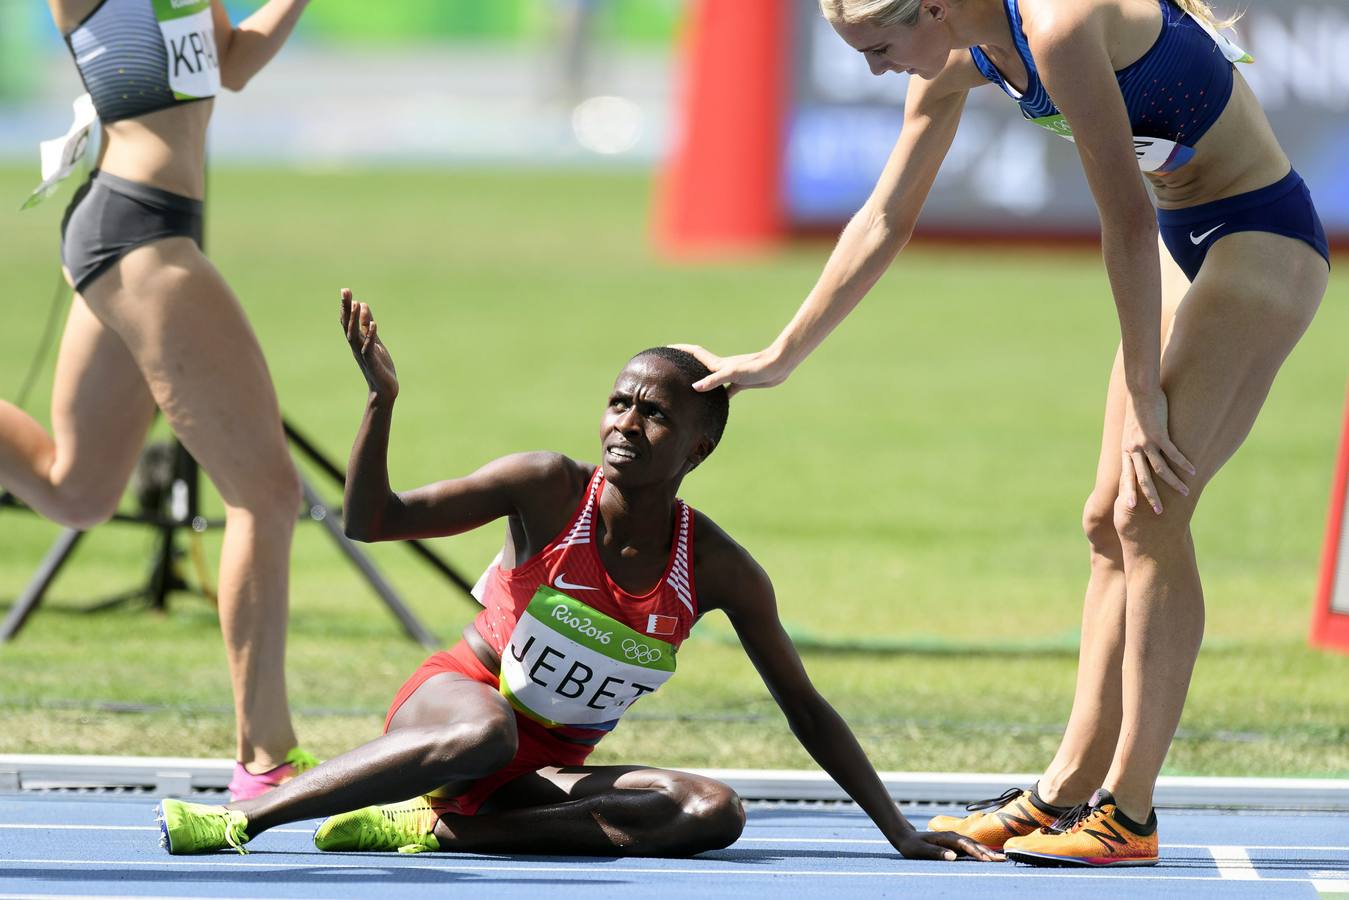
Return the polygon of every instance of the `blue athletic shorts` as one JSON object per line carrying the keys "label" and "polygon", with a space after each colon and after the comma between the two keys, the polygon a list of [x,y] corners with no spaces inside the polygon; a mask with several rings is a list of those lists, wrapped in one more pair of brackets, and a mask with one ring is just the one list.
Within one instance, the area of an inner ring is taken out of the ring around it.
{"label": "blue athletic shorts", "polygon": [[1158,220],[1162,239],[1173,258],[1191,281],[1195,279],[1210,247],[1223,236],[1241,231],[1257,231],[1273,233],[1304,241],[1329,261],[1329,249],[1326,234],[1312,202],[1307,186],[1295,170],[1291,170],[1283,179],[1264,188],[1202,205],[1174,210],[1158,210]]}

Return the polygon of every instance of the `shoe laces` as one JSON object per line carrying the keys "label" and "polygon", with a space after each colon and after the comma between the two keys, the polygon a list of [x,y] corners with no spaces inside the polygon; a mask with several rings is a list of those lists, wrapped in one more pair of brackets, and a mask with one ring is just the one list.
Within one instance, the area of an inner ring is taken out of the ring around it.
{"label": "shoe laces", "polygon": [[227,819],[224,831],[224,838],[227,844],[234,849],[241,855],[247,855],[248,851],[243,845],[250,840],[247,833],[248,821],[244,814],[236,810],[226,810]]}
{"label": "shoe laces", "polygon": [[1090,801],[1074,807],[1057,819],[1049,826],[1044,829],[1048,833],[1060,834],[1074,832],[1082,828],[1090,820],[1105,813],[1103,806],[1092,806]]}
{"label": "shoe laces", "polygon": [[[221,828],[223,819],[223,839],[226,844],[237,851],[240,855],[246,855],[250,852],[243,846],[251,839],[247,833],[248,821],[246,816],[237,810],[222,809],[218,812],[201,813],[185,816],[181,824],[189,830],[194,846],[209,846],[220,840],[222,836]],[[162,846],[167,844],[166,840],[161,840]]]}
{"label": "shoe laces", "polygon": [[428,850],[427,841],[428,834],[423,831],[424,826],[423,815],[430,807],[424,804],[409,803],[393,806],[380,806],[381,817],[372,823],[379,836],[381,845],[398,844],[397,851],[403,854],[419,853]]}
{"label": "shoe laces", "polygon": [[977,812],[998,809],[1017,799],[1024,790],[1014,787],[1009,789],[999,796],[994,798],[976,801],[965,806],[966,810],[970,812]]}

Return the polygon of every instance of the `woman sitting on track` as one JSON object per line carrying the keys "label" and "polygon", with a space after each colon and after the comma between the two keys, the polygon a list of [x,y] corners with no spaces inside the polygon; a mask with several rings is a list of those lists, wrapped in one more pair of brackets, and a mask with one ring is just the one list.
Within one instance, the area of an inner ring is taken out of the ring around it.
{"label": "woman sitting on track", "polygon": [[659,347],[636,355],[617,377],[600,426],[602,461],[598,468],[546,451],[498,458],[470,475],[399,494],[389,489],[386,458],[397,379],[369,309],[343,292],[342,323],[369,388],[367,409],[352,452],[345,496],[348,533],[369,541],[459,534],[505,516],[509,525],[502,561],[488,571],[481,612],[454,648],[431,656],[398,692],[388,713],[384,736],[321,765],[255,800],[215,807],[164,800],[161,811],[164,846],[174,854],[238,847],[264,829],[329,814],[314,839],[323,850],[444,850],[582,855],[683,856],[729,846],[741,833],[745,813],[730,787],[702,776],[638,766],[586,766],[584,760],[634,700],[659,688],[674,672],[676,651],[700,616],[714,608],[725,612],[800,741],[827,772],[863,807],[896,849],[909,858],[996,857],[966,836],[916,833],[897,808],[843,720],[815,690],[779,620],[771,582],[751,556],[708,519],[675,497],[682,479],[716,447],[729,413],[726,392],[695,393],[689,385],[710,372],[685,352]]}
{"label": "woman sitting on track", "polygon": [[42,515],[69,527],[88,529],[113,515],[158,406],[182,443],[207,472],[225,503],[226,521],[217,601],[234,693],[238,761],[229,789],[236,798],[255,796],[315,761],[297,748],[288,705],[284,668],[290,543],[302,493],[285,442],[276,395],[260,347],[234,294],[201,251],[207,125],[220,84],[238,91],[280,50],[308,0],[270,0],[234,29],[219,0],[49,0],[52,14],[69,47],[104,128],[98,168],[72,200],[63,222],[62,261],[75,294],[57,361],[52,400],[52,435],[14,405],[0,401],[0,484]]}
{"label": "woman sitting on track", "polygon": [[[724,359],[690,347],[714,372],[698,389],[762,387],[781,383],[868,292],[907,242],[959,123],[968,90],[991,80],[1018,101],[1026,118],[1076,142],[1100,216],[1104,256],[1123,337],[1110,378],[1101,455],[1083,520],[1092,552],[1076,696],[1060,750],[1036,787],[1010,790],[961,821],[943,817],[930,825],[971,835],[1018,861],[1050,865],[1147,865],[1158,860],[1153,788],[1178,723],[1202,637],[1205,609],[1189,524],[1203,488],[1244,441],[1277,371],[1314,316],[1328,282],[1328,245],[1307,189],[1284,155],[1255,97],[1232,63],[1250,58],[1219,34],[1211,11],[1201,0],[821,0],[827,18],[876,73],[911,72],[901,137],[870,199],[845,229],[813,292],[768,350]],[[1139,168],[1152,186],[1158,209],[1154,214]],[[1034,465],[1034,447],[1015,450]]]}

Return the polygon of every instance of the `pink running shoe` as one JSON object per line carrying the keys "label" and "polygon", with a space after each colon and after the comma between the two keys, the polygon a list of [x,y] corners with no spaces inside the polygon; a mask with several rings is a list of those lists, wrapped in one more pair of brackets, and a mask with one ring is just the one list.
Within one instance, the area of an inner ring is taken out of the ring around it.
{"label": "pink running shoe", "polygon": [[282,765],[262,773],[256,774],[248,772],[242,763],[236,762],[231,780],[228,786],[231,801],[236,802],[252,799],[281,784],[301,773],[318,765],[320,760],[298,746],[290,751]]}

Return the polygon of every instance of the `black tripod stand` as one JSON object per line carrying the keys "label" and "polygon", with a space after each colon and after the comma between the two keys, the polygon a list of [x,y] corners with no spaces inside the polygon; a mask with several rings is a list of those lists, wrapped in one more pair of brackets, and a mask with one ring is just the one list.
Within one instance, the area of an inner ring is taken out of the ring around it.
{"label": "black tripod stand", "polygon": [[[100,600],[87,611],[96,611],[140,599],[152,608],[165,609],[170,592],[192,589],[177,572],[176,561],[183,556],[177,537],[183,528],[199,533],[224,523],[203,518],[198,512],[199,468],[189,453],[175,439],[170,446],[169,459],[159,461],[172,467],[162,480],[166,490],[159,492],[142,490],[142,508],[135,513],[117,513],[112,521],[151,526],[157,532],[156,547],[144,586]],[[439,647],[441,643],[415,616],[365,554],[344,534],[338,519],[309,482],[301,476],[306,517],[319,523],[401,624],[406,635],[429,649]],[[37,607],[86,532],[71,528],[63,529],[0,627],[0,644],[14,638]],[[340,486],[345,482],[344,473],[288,422],[283,420],[284,431],[292,447]],[[417,539],[403,542],[472,601],[471,584],[434,551]],[[2,494],[0,504],[26,510],[8,493]],[[147,502],[147,493],[155,497]]]}

